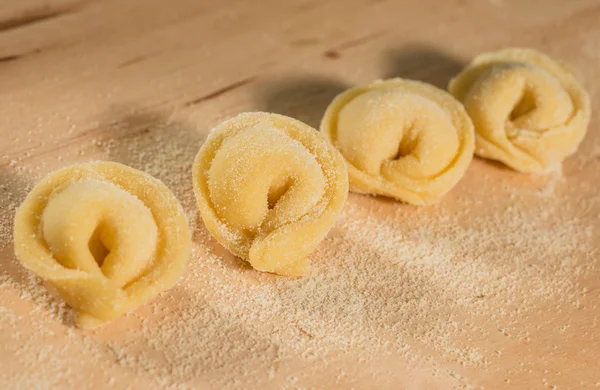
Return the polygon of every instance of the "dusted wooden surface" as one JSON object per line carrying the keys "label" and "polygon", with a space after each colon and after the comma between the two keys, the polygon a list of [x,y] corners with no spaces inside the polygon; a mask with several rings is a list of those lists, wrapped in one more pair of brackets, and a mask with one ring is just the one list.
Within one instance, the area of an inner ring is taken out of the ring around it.
{"label": "dusted wooden surface", "polygon": [[[330,99],[344,88],[376,79],[396,76],[424,80],[443,88],[465,62],[480,52],[508,46],[534,47],[569,63],[591,96],[593,112],[590,130],[577,155],[566,160],[556,202],[568,202],[567,210],[590,227],[588,258],[592,270],[597,270],[600,241],[599,201],[597,194],[600,129],[596,113],[600,110],[600,3],[596,0],[489,0],[410,1],[406,0],[261,1],[131,0],[80,1],[5,0],[0,3],[0,156],[0,178],[4,190],[23,198],[23,188],[40,175],[69,164],[96,159],[109,159],[133,165],[126,140],[146,136],[155,122],[185,124],[172,139],[197,149],[212,126],[241,111],[261,110],[291,115],[316,127]],[[600,385],[600,338],[597,324],[600,277],[592,272],[581,279],[577,306],[545,302],[521,317],[511,326],[537,330],[531,337],[505,337],[489,323],[479,323],[490,337],[474,337],[468,341],[486,351],[502,350],[501,356],[491,357],[485,367],[462,365],[430,350],[431,359],[461,379],[459,384],[479,388],[592,388]],[[443,388],[457,385],[432,376],[429,368],[415,369],[394,357],[381,356],[366,363],[391,368],[395,384],[377,384],[376,379],[361,374],[361,363],[334,359],[339,364],[321,367],[310,380],[289,383],[279,376],[261,386],[338,387]],[[492,196],[506,186],[530,188],[546,186],[548,178],[530,179],[477,158],[461,183],[442,204],[449,212],[461,205],[454,200],[470,196],[489,199],[489,205],[473,207],[478,214],[508,206],[505,200]],[[28,327],[35,304],[6,287],[0,289],[0,307],[23,315],[17,322],[0,322],[0,382],[10,386],[15,370],[33,376],[37,363],[12,358],[23,338],[12,336],[17,330],[30,337],[29,349],[45,340]],[[152,377],[141,376],[107,358],[101,369],[86,363],[86,356],[80,356],[83,370],[89,370],[89,381],[60,377],[76,388],[103,386],[110,374],[114,388],[157,386]],[[8,244],[2,248],[0,273],[16,279],[24,277]],[[393,213],[394,203],[354,195],[348,200],[358,207]],[[124,320],[95,339],[99,346],[105,338],[115,339],[128,323]],[[309,369],[301,362],[285,366],[288,374]],[[107,152],[97,144],[113,138],[117,144]],[[209,372],[197,381],[184,384],[199,387],[213,375]],[[481,188],[479,179],[485,175],[493,187]],[[4,219],[11,219],[13,210],[0,210]],[[59,337],[65,325],[51,324]],[[347,379],[338,380],[340,367],[345,370]],[[527,361],[527,369],[517,369],[520,361]],[[149,153],[161,152],[159,147],[148,147]]]}

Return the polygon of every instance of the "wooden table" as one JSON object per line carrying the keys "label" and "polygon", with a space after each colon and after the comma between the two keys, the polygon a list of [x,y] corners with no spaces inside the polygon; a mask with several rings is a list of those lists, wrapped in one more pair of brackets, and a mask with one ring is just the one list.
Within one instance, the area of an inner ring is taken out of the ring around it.
{"label": "wooden table", "polygon": [[[2,236],[0,259],[0,388],[362,388],[524,388],[594,388],[600,386],[599,267],[600,232],[598,183],[600,179],[600,120],[600,2],[596,0],[448,0],[214,1],[204,0],[3,0],[0,4],[0,161]],[[351,195],[341,220],[313,257],[316,270],[303,281],[282,281],[281,277],[256,273],[226,253],[201,227],[188,184],[190,162],[211,127],[238,112],[261,110],[291,115],[316,127],[330,99],[345,88],[379,78],[402,77],[427,81],[442,88],[475,54],[508,46],[534,47],[568,63],[591,95],[594,113],[588,134],[577,154],[566,161],[562,172],[540,177],[522,175],[476,158],[466,176],[439,206],[420,209],[377,198]],[[63,166],[96,159],[115,160],[147,171],[171,186],[193,218],[195,252],[188,271],[178,286],[130,315],[91,333],[72,328],[67,306],[20,267],[12,255],[11,223],[15,207],[34,183],[46,173]],[[422,283],[408,283],[421,308],[402,302],[407,284],[369,279],[370,268],[387,275],[376,260],[400,262],[408,277],[423,277]],[[269,299],[286,304],[265,320],[253,306],[262,290]],[[378,228],[390,247],[377,247],[359,263],[365,243]],[[360,300],[362,309],[352,312],[334,299]],[[340,284],[354,268],[360,285]],[[327,259],[343,276],[331,276],[322,264]],[[390,341],[372,348],[377,335]],[[388,317],[369,318],[370,308]],[[302,298],[302,288],[320,304]],[[336,252],[355,256],[340,260]],[[370,231],[364,236],[356,221]],[[297,308],[287,292],[300,300]],[[349,288],[347,297],[335,288]],[[338,341],[350,334],[347,345]],[[299,320],[315,328],[300,327]],[[391,318],[395,309],[401,320]]]}

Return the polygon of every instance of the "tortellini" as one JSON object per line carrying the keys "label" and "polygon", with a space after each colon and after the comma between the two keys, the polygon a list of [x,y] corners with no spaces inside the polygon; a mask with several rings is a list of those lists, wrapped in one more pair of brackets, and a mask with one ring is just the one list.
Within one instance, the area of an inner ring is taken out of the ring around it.
{"label": "tortellini", "polygon": [[565,158],[575,152],[585,134],[590,118],[590,98],[568,69],[540,52],[530,49],[507,49],[478,56],[456,77],[449,83],[449,91],[463,103],[474,124],[476,132],[476,155],[500,161],[517,171],[535,173],[540,173],[554,168]]}
{"label": "tortellini", "polygon": [[159,181],[144,173],[114,162],[94,162],[66,168],[52,173],[35,186],[18,209],[15,220],[14,236],[16,257],[25,267],[41,278],[49,282],[76,312],[76,324],[83,328],[91,328],[116,318],[153,298],[174,285],[183,271],[191,251],[191,237],[183,210],[175,196]]}
{"label": "tortellini", "polygon": [[435,203],[460,180],[473,158],[474,142],[474,132],[472,123],[461,104],[448,93],[426,83],[398,78],[376,81],[369,85],[349,89],[336,97],[328,107],[321,124],[321,130],[329,141],[341,152],[347,163],[351,189],[357,192],[388,196],[411,204],[420,205]]}
{"label": "tortellini", "polygon": [[347,198],[348,188],[348,178],[343,159],[337,151],[326,142],[316,130],[297,120],[280,115],[257,112],[241,114],[222,123],[213,130],[197,155],[193,169],[193,181],[195,193],[202,218],[207,228],[216,239],[232,253],[246,260],[257,270],[295,276],[305,274],[308,264],[307,257],[327,234],[340,213]]}

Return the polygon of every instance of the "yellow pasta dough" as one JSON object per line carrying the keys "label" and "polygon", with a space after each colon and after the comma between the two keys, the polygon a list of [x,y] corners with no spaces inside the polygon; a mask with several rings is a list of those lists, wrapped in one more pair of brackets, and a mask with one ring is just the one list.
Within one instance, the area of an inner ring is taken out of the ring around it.
{"label": "yellow pasta dough", "polygon": [[191,238],[186,219],[178,200],[161,182],[142,172],[114,162],[94,162],[62,169],[49,175],[34,187],[17,211],[14,230],[15,252],[18,260],[33,273],[50,283],[76,312],[76,324],[83,328],[91,328],[113,319],[148,301],[174,285],[184,269],[191,250]]}
{"label": "yellow pasta dough", "polygon": [[464,174],[473,157],[474,141],[473,125],[461,104],[446,92],[422,82],[397,78],[376,81],[369,85],[350,89],[337,96],[328,107],[321,124],[321,130],[329,141],[341,152],[347,163],[351,189],[357,192],[388,196],[412,204],[419,205],[435,203],[456,184]]}
{"label": "yellow pasta dough", "polygon": [[449,91],[463,103],[474,124],[476,132],[476,155],[500,161],[518,171],[539,173],[552,169],[568,156],[575,152],[585,134],[590,118],[590,98],[568,69],[545,55],[533,49],[507,49],[480,55],[449,83]]}
{"label": "yellow pasta dough", "polygon": [[280,115],[256,112],[241,114],[222,123],[213,130],[196,157],[193,169],[193,184],[201,215],[207,228],[220,243],[235,255],[247,260],[255,269],[286,275],[303,275],[307,268],[307,256],[327,234],[341,211],[347,197],[348,187],[347,172],[341,155],[324,140],[316,130],[297,120]]}

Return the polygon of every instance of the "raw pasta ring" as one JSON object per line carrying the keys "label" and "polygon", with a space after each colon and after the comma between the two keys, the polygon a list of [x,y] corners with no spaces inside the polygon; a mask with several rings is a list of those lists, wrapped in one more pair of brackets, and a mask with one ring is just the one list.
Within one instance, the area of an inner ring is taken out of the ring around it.
{"label": "raw pasta ring", "polygon": [[196,157],[193,169],[193,184],[202,219],[210,233],[229,251],[246,260],[256,269],[286,275],[301,275],[305,273],[308,265],[306,257],[326,235],[340,213],[347,197],[348,179],[343,160],[339,153],[326,142],[315,129],[299,121],[282,115],[256,112],[241,114],[220,124],[213,130]]}
{"label": "raw pasta ring", "polygon": [[150,300],[174,285],[184,269],[191,250],[191,238],[186,219],[179,202],[164,184],[145,173],[114,162],[92,162],[62,169],[51,174],[38,183],[29,194],[16,213],[14,233],[15,251],[18,260],[33,273],[50,283],[76,312],[76,325],[85,328],[94,327],[119,316]]}
{"label": "raw pasta ring", "polygon": [[476,155],[500,161],[518,171],[539,173],[552,169],[568,156],[575,152],[584,136],[590,119],[590,99],[569,69],[536,50],[513,48],[480,55],[449,83],[448,90],[463,103],[474,124],[476,132]]}
{"label": "raw pasta ring", "polygon": [[474,146],[473,126],[462,105],[448,93],[426,83],[397,78],[376,81],[368,85],[350,89],[338,95],[328,107],[321,123],[321,130],[325,136],[344,156],[348,167],[351,189],[356,192],[388,196],[415,205],[435,203],[457,183],[464,174],[472,159]]}

